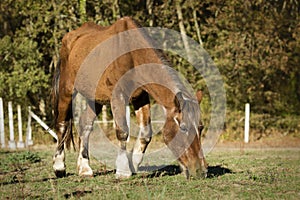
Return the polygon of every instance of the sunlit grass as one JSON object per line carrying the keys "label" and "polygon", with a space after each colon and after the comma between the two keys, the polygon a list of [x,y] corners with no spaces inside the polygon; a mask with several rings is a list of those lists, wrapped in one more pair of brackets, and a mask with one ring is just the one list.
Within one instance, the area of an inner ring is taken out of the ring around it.
{"label": "sunlit grass", "polygon": [[96,160],[92,158],[91,163],[96,175],[92,178],[85,178],[79,177],[76,173],[76,159],[77,153],[71,152],[68,153],[66,162],[68,170],[67,177],[58,179],[54,175],[52,168],[52,158],[53,152],[49,150],[29,152],[10,152],[0,151],[1,166],[0,171],[1,184],[0,189],[0,199],[34,199],[38,198],[43,199],[78,199],[79,197],[85,199],[202,199],[300,199],[300,150],[274,150],[214,151],[207,156],[210,167],[209,178],[198,180],[186,180],[182,174],[171,175],[167,173],[155,173],[149,172],[136,175],[128,179],[120,180],[115,179],[114,173],[111,169],[107,169]]}

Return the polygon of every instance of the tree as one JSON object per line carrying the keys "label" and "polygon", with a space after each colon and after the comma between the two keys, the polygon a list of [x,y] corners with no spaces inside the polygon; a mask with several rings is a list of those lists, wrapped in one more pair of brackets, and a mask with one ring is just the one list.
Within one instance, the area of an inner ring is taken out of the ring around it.
{"label": "tree", "polygon": [[[2,0],[0,6],[0,73],[0,91],[3,99],[14,99],[25,105],[37,105],[43,100],[46,105],[46,116],[51,116],[51,102],[49,97],[53,72],[58,59],[61,40],[64,34],[78,27],[85,21],[92,21],[103,26],[111,24],[118,18],[122,16],[131,16],[145,26],[155,26],[169,28],[184,33],[200,43],[211,55],[224,78],[227,93],[228,107],[234,110],[241,110],[246,102],[252,103],[252,111],[263,113],[271,113],[281,115],[292,113],[300,114],[300,35],[299,2],[294,0],[275,1],[277,0],[265,1],[236,0],[222,1],[206,0],[202,1],[146,0],[148,1],[136,0],[132,1],[114,0],[97,1],[93,0],[52,0],[46,4],[42,1],[24,1]],[[186,61],[173,55],[168,55],[172,65],[180,68],[181,72],[195,88],[205,89],[205,84],[200,74]],[[188,51],[188,44],[184,47]]]}
{"label": "tree", "polygon": [[292,35],[297,33],[296,26],[299,25],[299,9],[294,1],[286,1],[282,2],[272,1],[262,1],[258,2],[248,1],[233,0],[218,4],[212,3],[207,6],[204,12],[210,16],[203,20],[202,34],[206,39],[203,44],[210,52],[213,56],[223,75],[226,83],[228,104],[232,109],[242,109],[245,102],[251,102],[253,111],[272,113],[299,113],[299,96],[296,97],[295,87],[291,87],[290,83],[298,81],[290,76],[300,70],[297,64],[289,65],[288,62],[293,57],[288,48],[289,43],[299,46]]}

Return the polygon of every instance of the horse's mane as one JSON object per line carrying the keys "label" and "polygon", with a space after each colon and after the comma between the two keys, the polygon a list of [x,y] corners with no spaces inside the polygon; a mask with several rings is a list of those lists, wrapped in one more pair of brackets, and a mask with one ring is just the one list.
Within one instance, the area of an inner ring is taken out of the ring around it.
{"label": "horse's mane", "polygon": [[174,84],[178,91],[179,93],[180,91],[185,98],[186,99],[193,99],[194,101],[194,97],[191,93],[187,88],[187,82],[184,82],[179,76],[177,71],[172,67],[171,68],[172,65],[165,55],[165,54],[162,49],[154,48],[159,46],[160,45],[155,45],[155,42],[147,32],[141,25],[140,23],[133,19],[131,19],[133,23],[139,30],[143,37],[148,43],[152,48],[160,60],[163,64],[163,65],[170,66],[165,68],[164,68],[168,73],[173,81]]}
{"label": "horse's mane", "polygon": [[197,124],[200,120],[199,110],[200,108],[198,102],[195,97],[192,93],[191,88],[189,90],[188,85],[188,83],[180,77],[178,73],[175,69],[170,66],[172,66],[170,62],[165,55],[162,49],[154,48],[159,46],[160,45],[155,45],[155,41],[151,38],[147,32],[137,21],[133,20],[132,20],[135,25],[139,30],[142,35],[155,52],[158,57],[164,65],[169,66],[164,68],[167,72],[167,74],[171,77],[172,83],[176,89],[176,94],[174,94],[179,102],[180,104],[181,110],[183,113],[183,118],[188,121],[193,122],[197,122]]}

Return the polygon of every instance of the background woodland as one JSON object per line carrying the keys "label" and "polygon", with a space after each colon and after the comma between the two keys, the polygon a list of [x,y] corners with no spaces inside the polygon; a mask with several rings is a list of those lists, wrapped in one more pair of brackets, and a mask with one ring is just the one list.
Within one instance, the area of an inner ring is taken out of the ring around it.
{"label": "background woodland", "polygon": [[[300,2],[296,0],[205,0],[198,1],[168,0],[105,0],[101,1],[91,0],[51,0],[47,1],[39,0],[1,0],[0,7],[0,96],[6,102],[11,100],[16,104],[21,104],[24,109],[31,105],[38,115],[43,115],[50,124],[52,118],[51,99],[50,94],[53,73],[59,56],[59,52],[62,37],[68,32],[75,29],[87,21],[92,21],[104,26],[110,25],[119,18],[123,16],[130,16],[146,27],[163,27],[185,33],[199,43],[211,56],[223,77],[227,96],[227,108],[228,116],[227,121],[233,132],[241,125],[237,122],[242,115],[245,103],[250,103],[253,121],[252,125],[262,132],[271,127],[276,127],[284,132],[293,133],[299,131],[300,99]],[[195,89],[201,89],[205,92],[202,108],[204,113],[209,111],[209,93],[201,76],[186,61],[169,55],[170,61],[180,70],[185,69],[181,72],[188,79]]]}

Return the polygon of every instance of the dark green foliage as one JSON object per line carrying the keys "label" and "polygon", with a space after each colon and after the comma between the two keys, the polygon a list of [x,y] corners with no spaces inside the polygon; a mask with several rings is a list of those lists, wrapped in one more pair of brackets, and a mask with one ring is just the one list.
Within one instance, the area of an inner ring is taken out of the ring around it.
{"label": "dark green foliage", "polygon": [[[188,36],[202,43],[203,47],[208,51],[219,69],[223,77],[227,94],[227,107],[234,110],[243,110],[244,104],[249,101],[253,112],[283,116],[291,114],[300,114],[300,36],[299,1],[260,1],[242,0],[218,1],[206,0],[204,1],[181,1],[180,5],[183,16],[183,22]],[[93,21],[104,26],[111,24],[120,16],[131,16],[145,26],[151,25],[168,28],[179,31],[179,22],[176,13],[176,1],[143,1],[137,0],[133,1],[111,0],[100,1],[90,0],[69,0],[65,1],[53,0],[46,3],[42,1],[24,1],[2,0],[0,7],[0,96],[6,100],[13,100],[25,106],[32,105],[38,111],[38,106],[42,99],[47,108],[44,114],[50,118],[51,114],[50,94],[53,71],[57,62],[62,38],[65,33],[76,28],[86,21]],[[184,60],[175,56],[169,58],[181,73],[188,79],[195,89],[202,89],[207,97],[209,93],[200,74]]]}

